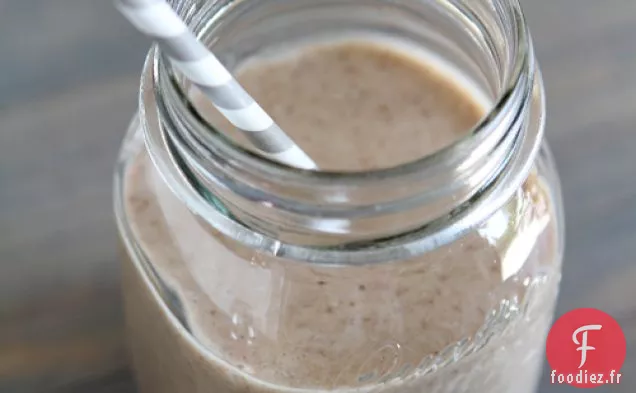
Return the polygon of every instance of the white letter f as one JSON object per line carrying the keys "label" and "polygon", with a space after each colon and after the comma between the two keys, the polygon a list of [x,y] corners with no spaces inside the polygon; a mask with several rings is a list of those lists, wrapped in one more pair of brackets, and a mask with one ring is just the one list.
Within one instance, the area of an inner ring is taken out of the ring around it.
{"label": "white letter f", "polygon": [[[578,368],[580,369],[585,364],[586,360],[587,350],[594,350],[597,348],[587,345],[588,339],[588,331],[593,330],[601,330],[603,326],[599,325],[586,325],[581,327],[574,331],[572,338],[574,343],[581,346],[576,349],[582,352],[581,357],[581,362]],[[577,337],[582,331],[582,343],[578,341]]]}

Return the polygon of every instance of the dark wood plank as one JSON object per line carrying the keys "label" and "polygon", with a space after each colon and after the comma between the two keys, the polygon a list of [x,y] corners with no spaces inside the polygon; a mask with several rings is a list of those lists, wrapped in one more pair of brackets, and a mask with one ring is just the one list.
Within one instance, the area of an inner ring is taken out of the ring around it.
{"label": "dark wood plank", "polygon": [[[129,374],[126,369],[119,302],[116,236],[111,211],[111,171],[116,152],[135,104],[137,75],[146,41],[131,30],[103,0],[62,0],[52,3],[33,0],[6,0],[0,3],[0,54],[0,98],[0,155],[0,385],[0,391],[15,393],[50,392],[134,392]],[[525,0],[525,6],[547,86],[549,107],[548,135],[562,176],[568,231],[564,277],[558,314],[582,306],[602,308],[619,318],[631,343],[624,371],[636,374],[636,267],[633,260],[636,255],[636,111],[636,2],[629,0],[579,0],[573,1]],[[626,375],[623,385],[598,388],[597,392],[627,393],[636,390],[636,378]],[[540,391],[544,393],[575,392],[573,388],[550,385],[545,377]],[[24,38],[24,44],[18,44],[16,36]]]}
{"label": "dark wood plank", "polygon": [[1,0],[0,5],[0,87],[0,107],[29,100],[86,83],[93,84],[121,74],[133,74],[139,71],[149,41],[135,31],[124,18],[118,15],[111,1],[103,0],[62,0],[52,1],[30,0]]}
{"label": "dark wood plank", "polygon": [[116,232],[112,216],[111,198],[112,170],[118,146],[135,108],[137,85],[137,77],[128,77],[82,90],[56,95],[53,100],[27,105],[0,115],[0,123],[5,131],[1,142],[0,166],[0,262],[0,392],[36,392],[125,368],[126,363],[121,328]]}

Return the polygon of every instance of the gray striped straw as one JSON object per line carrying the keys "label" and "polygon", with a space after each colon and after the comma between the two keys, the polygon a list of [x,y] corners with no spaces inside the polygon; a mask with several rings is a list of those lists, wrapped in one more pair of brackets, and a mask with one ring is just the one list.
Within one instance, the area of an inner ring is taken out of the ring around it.
{"label": "gray striped straw", "polygon": [[178,69],[209,98],[216,108],[236,127],[243,132],[254,146],[266,155],[289,165],[304,169],[317,169],[316,165],[280,128],[241,86],[208,48],[200,42],[165,0],[115,0],[115,6],[138,30],[157,41],[163,52],[167,55],[174,67]]}

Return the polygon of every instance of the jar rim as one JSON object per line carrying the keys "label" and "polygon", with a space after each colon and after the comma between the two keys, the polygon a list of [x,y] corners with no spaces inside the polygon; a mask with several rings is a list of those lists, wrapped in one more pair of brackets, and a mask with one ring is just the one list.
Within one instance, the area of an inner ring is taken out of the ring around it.
{"label": "jar rim", "polygon": [[[456,208],[450,215],[430,222],[420,228],[399,235],[392,238],[344,247],[316,247],[284,243],[275,238],[256,231],[239,223],[208,203],[202,203],[202,194],[189,183],[182,180],[189,177],[179,168],[170,167],[166,162],[174,162],[174,152],[162,152],[163,156],[159,157],[155,149],[149,148],[151,157],[166,181],[188,207],[214,225],[217,230],[249,247],[261,250],[283,258],[328,265],[358,265],[406,259],[449,243],[488,217],[511,196],[511,192],[502,193],[501,188],[509,188],[509,184],[520,184],[530,170],[533,155],[538,151],[543,129],[542,124],[534,136],[521,132],[515,138],[524,138],[527,142],[523,152],[515,152],[523,158],[515,161],[516,168],[501,174],[477,195]],[[534,61],[532,48],[528,32],[518,0],[508,1],[514,21],[516,42],[515,65],[502,92],[488,115],[483,118],[466,137],[433,154],[396,167],[362,172],[317,172],[294,168],[255,154],[226,138],[202,119],[196,118],[213,139],[213,143],[232,158],[223,164],[239,167],[243,171],[256,171],[262,175],[302,185],[336,187],[366,184],[396,177],[413,179],[448,169],[444,163],[466,155],[466,151],[473,151],[487,139],[495,139],[494,144],[501,143],[501,127],[496,128],[497,121],[530,106],[533,87],[539,78],[534,78]],[[158,78],[163,75],[169,74],[162,55],[156,47],[150,52],[146,63],[144,75],[140,99],[142,119],[149,99],[164,111],[161,93],[155,88],[165,86]],[[149,135],[146,131],[146,143],[152,145],[160,144],[164,146],[169,138],[165,135]],[[173,78],[169,78],[171,87],[177,89],[182,96],[180,104],[187,105],[188,99]],[[544,105],[541,87],[539,105],[542,112]],[[150,129],[158,129],[158,120],[156,125]],[[484,208],[485,199],[490,204]],[[479,197],[482,203],[474,203]]]}
{"label": "jar rim", "polygon": [[[191,109],[196,126],[206,130],[201,136],[210,138],[209,142],[220,148],[235,166],[259,172],[266,176],[271,176],[300,185],[306,184],[314,186],[327,185],[332,186],[358,184],[399,177],[407,177],[427,171],[429,173],[444,169],[444,163],[457,161],[459,152],[474,150],[486,139],[492,136],[496,124],[519,105],[519,97],[532,89],[532,78],[526,78],[533,72],[532,49],[528,29],[519,0],[510,0],[505,2],[513,22],[515,42],[510,45],[516,49],[513,64],[504,84],[487,113],[462,137],[445,147],[425,156],[390,167],[359,171],[310,170],[297,168],[256,153],[230,139]],[[174,74],[164,55],[158,49],[153,56],[155,76],[169,75],[171,80],[170,87],[173,93],[177,95],[182,103],[189,102],[189,98],[175,79]],[[223,7],[213,18],[221,18],[231,7]]]}

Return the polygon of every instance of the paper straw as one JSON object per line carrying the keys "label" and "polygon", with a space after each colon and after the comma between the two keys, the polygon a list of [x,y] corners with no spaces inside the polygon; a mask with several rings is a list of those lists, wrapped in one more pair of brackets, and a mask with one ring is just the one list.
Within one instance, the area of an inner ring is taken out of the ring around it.
{"label": "paper straw", "polygon": [[174,67],[178,69],[208,97],[221,114],[236,127],[243,132],[253,145],[264,154],[289,165],[305,169],[317,169],[316,165],[280,128],[273,120],[242,87],[209,49],[203,45],[165,0],[115,0],[115,6],[137,29],[157,42],[163,52],[167,55]]}

